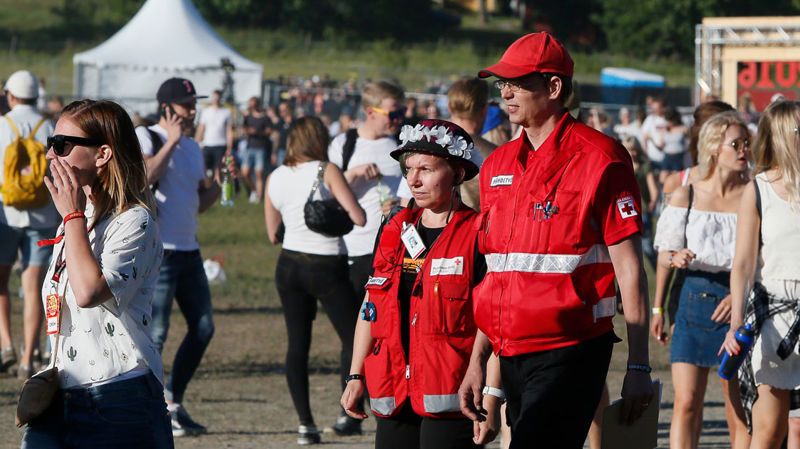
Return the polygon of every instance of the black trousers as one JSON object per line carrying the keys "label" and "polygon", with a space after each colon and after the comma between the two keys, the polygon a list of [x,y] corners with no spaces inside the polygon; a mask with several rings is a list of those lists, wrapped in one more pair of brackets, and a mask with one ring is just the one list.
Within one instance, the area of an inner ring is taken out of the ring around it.
{"label": "black trousers", "polygon": [[342,385],[349,371],[352,356],[353,338],[360,301],[356,297],[347,278],[347,264],[345,256],[325,256],[308,254],[286,250],[281,251],[277,264],[275,278],[288,333],[288,348],[286,360],[286,373],[289,390],[301,424],[306,425],[314,424],[309,402],[308,363],[313,321],[317,311],[317,299],[321,303],[342,344],[340,356]]}
{"label": "black trousers", "polygon": [[619,340],[612,331],[594,339],[567,347],[544,351],[500,358],[502,380],[507,399],[506,418],[512,429],[511,449],[534,448],[557,449],[582,449],[605,382],[614,343]]}
{"label": "black trousers", "polygon": [[472,449],[484,447],[475,445],[472,440],[473,434],[473,422],[466,418],[442,419],[418,416],[413,410],[409,401],[407,400],[398,414],[389,418],[377,417],[377,424],[375,444],[375,449]]}
{"label": "black trousers", "polygon": [[363,300],[366,293],[365,285],[369,278],[373,273],[373,254],[363,255],[364,256],[348,257],[348,269],[349,279],[351,284],[360,304]]}

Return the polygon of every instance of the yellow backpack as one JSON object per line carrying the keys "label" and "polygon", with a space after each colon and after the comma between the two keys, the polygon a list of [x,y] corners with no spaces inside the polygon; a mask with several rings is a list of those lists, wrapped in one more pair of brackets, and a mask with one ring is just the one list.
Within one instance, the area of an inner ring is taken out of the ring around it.
{"label": "yellow backpack", "polygon": [[33,139],[39,128],[47,119],[43,118],[36,126],[28,137],[21,137],[17,128],[11,119],[5,116],[17,138],[5,149],[3,169],[3,182],[0,188],[4,205],[14,207],[18,209],[33,209],[46,205],[49,200],[49,194],[44,183],[44,178],[47,168],[46,149],[44,144]]}

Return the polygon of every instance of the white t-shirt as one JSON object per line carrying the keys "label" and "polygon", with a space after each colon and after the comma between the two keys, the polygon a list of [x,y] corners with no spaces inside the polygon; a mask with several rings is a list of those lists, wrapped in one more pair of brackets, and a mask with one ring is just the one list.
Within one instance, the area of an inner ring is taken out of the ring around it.
{"label": "white t-shirt", "polygon": [[[407,183],[407,179],[402,179],[398,187],[397,192],[397,196],[400,198],[409,199],[413,197],[413,195]],[[484,161],[483,156],[478,148],[474,148],[470,153],[470,160],[480,169]]]}
{"label": "white t-shirt", "polygon": [[[163,383],[163,371],[162,360],[150,336],[152,302],[163,253],[158,225],[152,215],[144,208],[137,206],[99,222],[89,233],[89,240],[94,257],[99,263],[105,280],[114,296],[99,306],[84,309],[78,306],[69,281],[68,268],[63,271],[58,284],[52,281],[53,273],[60,254],[66,257],[63,247],[66,239],[55,245],[53,256],[42,289],[43,304],[47,311],[47,295],[64,292],[64,300],[61,307],[61,321],[58,354],[54,364],[58,367],[61,388],[102,384],[114,380],[125,374],[149,369]],[[93,204],[88,203],[85,212],[90,224],[94,213]],[[54,348],[56,334],[48,336]],[[58,231],[59,236],[63,230],[63,224]],[[72,262],[66,259],[67,266]]]}
{"label": "white t-shirt", "polygon": [[[382,214],[377,187],[378,181],[368,181],[363,178],[359,178],[349,186],[366,215],[366,224],[362,227],[356,227],[348,234],[344,236],[344,242],[349,256],[354,257],[372,254],[374,249],[374,245],[382,218]],[[353,154],[348,165],[348,169],[374,162],[383,176],[381,182],[388,186],[391,192],[396,192],[402,178],[399,163],[390,156],[390,152],[397,148],[397,141],[392,137],[385,137],[374,140],[369,140],[358,137]],[[342,133],[332,140],[328,150],[329,160],[341,168],[343,160],[343,148],[346,138],[346,133]]]}
{"label": "white t-shirt", "polygon": [[652,114],[647,116],[642,124],[641,131],[642,139],[646,134],[650,137],[645,146],[646,153],[651,162],[661,162],[664,158],[664,153],[657,147],[655,142],[661,141],[661,131],[665,131],[668,125],[667,120],[661,117]]}
{"label": "white t-shirt", "polygon": [[[337,255],[346,253],[342,237],[328,237],[309,230],[305,223],[304,208],[318,171],[319,161],[311,161],[292,166],[282,165],[273,171],[268,182],[267,193],[273,205],[281,214],[285,228],[285,233],[282,247],[288,250],[317,255]],[[323,181],[315,194],[314,199],[321,200],[333,198],[327,186]]]}
{"label": "white t-shirt", "polygon": [[200,118],[200,124],[204,125],[204,129],[202,145],[205,147],[214,146],[227,146],[227,126],[232,120],[232,115],[230,110],[225,107],[216,108],[212,105],[205,108],[202,112]]}
{"label": "white t-shirt", "polygon": [[[5,223],[10,226],[20,228],[29,227],[35,229],[50,229],[56,227],[60,221],[60,217],[51,199],[46,206],[34,209],[19,209],[6,206],[0,207],[0,223]],[[21,136],[28,137],[34,128],[43,117],[30,105],[17,104],[11,111],[6,114],[14,123]],[[16,136],[7,119],[0,117],[0,186],[3,181],[3,167],[6,147],[15,140]],[[46,138],[53,134],[54,126],[50,120],[46,120],[38,129],[34,139],[46,145]]]}
{"label": "white t-shirt", "polygon": [[670,155],[681,154],[685,151],[687,143],[687,139],[685,134],[681,132],[667,132],[663,137],[663,153],[666,155]]}
{"label": "white t-shirt", "polygon": [[[200,248],[195,235],[198,226],[197,217],[199,210],[199,198],[198,189],[201,181],[205,179],[203,156],[200,147],[193,139],[182,137],[172,154],[165,173],[158,182],[159,186],[155,194],[160,227],[164,248],[170,250],[191,251]],[[137,127],[136,131],[144,156],[152,156],[154,152],[150,133],[143,127]],[[161,137],[162,144],[167,140],[167,132],[159,124],[149,127]]]}

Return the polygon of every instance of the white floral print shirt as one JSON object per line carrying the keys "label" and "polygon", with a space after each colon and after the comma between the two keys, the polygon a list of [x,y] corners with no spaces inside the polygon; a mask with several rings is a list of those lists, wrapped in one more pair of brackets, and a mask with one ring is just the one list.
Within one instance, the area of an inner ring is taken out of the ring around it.
{"label": "white floral print shirt", "polygon": [[[124,374],[149,368],[163,385],[163,367],[161,358],[150,337],[152,301],[163,253],[157,221],[146,209],[136,206],[118,215],[101,220],[89,232],[90,245],[113,296],[99,306],[88,308],[77,307],[65,268],[57,285],[52,279],[55,267],[63,248],[65,240],[55,245],[51,262],[43,285],[42,296],[46,306],[46,296],[66,291],[61,307],[61,322],[58,354],[54,364],[59,368],[60,386],[64,388],[96,385],[109,382]],[[88,222],[92,223],[93,207],[89,202],[85,212]],[[56,334],[49,336],[54,346]],[[56,234],[62,235],[63,223]]]}

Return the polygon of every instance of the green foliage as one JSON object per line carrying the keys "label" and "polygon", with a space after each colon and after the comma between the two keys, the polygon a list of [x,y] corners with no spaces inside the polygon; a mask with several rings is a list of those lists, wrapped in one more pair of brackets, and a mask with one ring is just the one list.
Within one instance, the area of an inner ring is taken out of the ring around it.
{"label": "green foliage", "polygon": [[768,2],[754,2],[750,0],[642,0],[635,2],[624,0],[599,0],[602,5],[602,11],[593,15],[592,19],[598,23],[605,34],[610,52],[624,53],[645,58],[660,57],[676,57],[688,59],[693,55],[694,49],[695,25],[701,23],[703,17],[778,15],[788,15],[797,14],[800,10],[800,0],[775,0]]}
{"label": "green foliage", "polygon": [[196,0],[197,7],[205,17],[212,18],[213,23],[226,25],[291,29],[315,37],[332,37],[338,35],[353,39],[366,38],[416,38],[430,33],[422,31],[435,29],[428,26],[431,22],[431,0],[407,0],[400,2],[393,0],[348,1],[326,0],[287,0],[283,1],[243,0]]}

